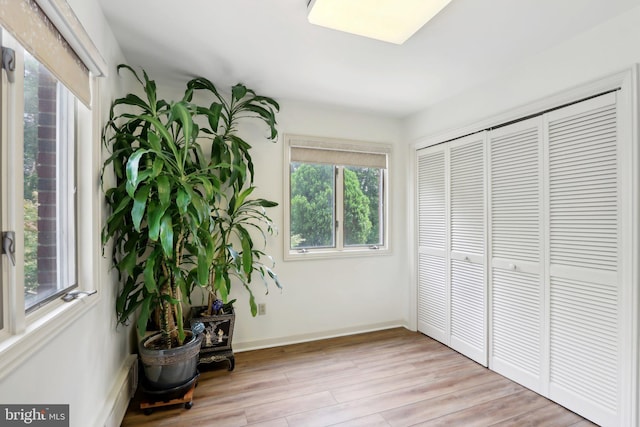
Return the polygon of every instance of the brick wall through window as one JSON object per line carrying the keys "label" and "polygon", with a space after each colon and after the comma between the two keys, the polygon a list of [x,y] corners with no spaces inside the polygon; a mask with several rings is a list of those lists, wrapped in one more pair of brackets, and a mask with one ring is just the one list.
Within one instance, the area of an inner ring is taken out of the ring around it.
{"label": "brick wall through window", "polygon": [[39,75],[38,98],[39,107],[38,122],[38,137],[37,169],[38,183],[37,187],[38,213],[38,220],[37,224],[38,232],[37,265],[38,273],[39,293],[45,293],[56,288],[57,269],[56,254],[57,250],[56,239],[56,196],[56,169],[57,161],[56,157],[57,119],[56,115],[57,97],[56,89],[57,83],[50,73],[41,65]]}

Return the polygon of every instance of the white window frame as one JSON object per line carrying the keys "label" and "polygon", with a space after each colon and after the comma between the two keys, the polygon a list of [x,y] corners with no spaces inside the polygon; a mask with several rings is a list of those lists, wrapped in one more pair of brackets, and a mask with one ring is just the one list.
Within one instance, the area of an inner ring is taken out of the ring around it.
{"label": "white window frame", "polygon": [[[76,256],[77,244],[75,231],[77,218],[75,187],[76,180],[75,167],[75,159],[77,152],[76,124],[77,120],[76,108],[78,103],[72,93],[58,82],[56,93],[56,116],[58,121],[56,128],[56,182],[62,184],[56,187],[56,282],[60,286],[67,286],[63,289],[59,289],[52,295],[35,304],[27,310],[27,318],[51,302],[55,295],[65,291],[70,291],[77,287],[77,277],[76,272],[77,260]],[[18,202],[14,204],[14,215],[15,220],[11,229],[16,231],[16,256],[19,249],[24,250],[24,237],[23,222],[19,219],[24,217],[24,207],[22,203],[23,180],[17,185],[11,185],[16,190],[20,189],[18,193],[12,196]],[[16,274],[14,287],[19,293],[24,281],[24,262],[21,266],[16,263]],[[18,165],[22,165],[23,153],[16,151],[24,147],[24,138],[20,138],[23,144],[16,148],[15,157],[9,158],[10,168],[14,168]],[[16,81],[9,90],[14,91],[24,87],[22,80],[22,75],[16,75]],[[12,126],[22,126],[21,116],[16,113]],[[21,172],[17,169],[8,171],[8,175],[12,177]]]}
{"label": "white window frame", "polygon": [[24,86],[24,68],[23,47],[7,34],[3,34],[4,45],[14,49],[16,66],[14,83],[9,83],[3,79],[2,92],[7,92],[7,102],[2,104],[6,111],[3,124],[8,128],[9,138],[1,141],[2,172],[3,191],[0,203],[6,205],[2,210],[2,220],[0,224],[3,230],[11,230],[15,232],[15,263],[4,263],[9,257],[3,256],[3,281],[8,284],[9,293],[8,304],[9,318],[7,323],[3,323],[3,331],[8,324],[9,330],[18,333],[26,327],[31,319],[38,319],[43,314],[37,313],[51,303],[53,296],[76,287],[75,272],[77,261],[75,254],[75,222],[78,211],[69,212],[75,204],[73,190],[76,179],[74,171],[76,150],[75,136],[77,103],[71,92],[58,86],[56,90],[56,115],[58,122],[56,128],[56,166],[57,182],[67,185],[57,187],[56,194],[56,242],[63,242],[73,238],[73,245],[58,244],[56,250],[57,275],[56,284],[66,283],[64,289],[60,289],[53,295],[46,297],[25,311],[24,290],[24,215],[23,192],[24,187],[23,174],[24,143],[23,124],[24,100],[22,93]]}
{"label": "white window frame", "polygon": [[[24,293],[9,286],[10,279],[15,279],[16,273],[7,256],[0,256],[0,275],[2,279],[0,300],[3,320],[0,332],[0,380],[24,363],[25,356],[37,351],[57,335],[71,327],[88,311],[101,301],[101,290],[99,269],[101,264],[100,217],[102,196],[98,177],[101,166],[100,146],[101,130],[100,92],[97,77],[107,76],[107,65],[84,31],[76,16],[71,13],[63,0],[43,0],[40,4],[58,28],[64,29],[64,37],[80,53],[83,60],[90,67],[91,108],[79,102],[74,103],[75,125],[72,130],[75,134],[75,155],[67,159],[75,165],[75,178],[68,191],[76,196],[75,214],[76,220],[72,232],[78,236],[73,271],[66,274],[76,274],[77,290],[89,292],[98,291],[96,295],[66,302],[59,298],[52,301],[27,315],[24,310]],[[5,124],[10,119],[9,110],[22,112],[21,97],[9,90],[6,73],[2,70],[0,90],[0,118]],[[3,230],[15,229],[14,217],[22,221],[22,206],[14,208],[12,213],[1,218]],[[15,132],[16,126],[0,126],[3,140],[13,137],[9,132]],[[1,195],[11,191],[18,195],[22,191],[8,186],[5,178],[0,187]],[[0,160],[0,167],[9,174],[9,161],[4,155]],[[17,49],[17,43],[6,40],[1,45]],[[16,250],[16,263],[22,255],[21,250]],[[22,176],[21,163],[15,167]],[[23,68],[17,67],[16,73],[24,73]]]}
{"label": "white window frame", "polygon": [[[62,122],[68,124],[65,128],[60,130],[60,136],[57,140],[59,157],[57,164],[58,181],[66,185],[58,187],[56,220],[57,224],[57,241],[62,243],[58,246],[57,283],[74,283],[77,287],[77,276],[76,271],[77,259],[77,239],[76,226],[79,212],[76,208],[77,199],[76,194],[76,157],[78,150],[76,131],[78,116],[76,112],[74,97],[67,91],[66,95],[59,93],[58,100],[60,114],[72,115],[73,119]],[[74,242],[74,245],[66,245],[65,242]],[[76,262],[70,262],[66,260],[75,260]]]}
{"label": "white window frame", "polygon": [[[284,257],[286,261],[315,259],[338,258],[353,256],[371,256],[388,255],[391,251],[389,240],[390,211],[389,206],[389,191],[391,187],[389,181],[392,147],[388,144],[311,136],[295,135],[290,134],[284,136],[285,147],[284,200],[284,227],[283,239]],[[349,165],[336,164],[335,197],[335,219],[339,224],[335,232],[335,247],[319,248],[291,249],[290,239],[291,231],[290,223],[291,213],[290,173],[291,153],[293,147],[299,148],[322,149],[355,153],[381,154],[386,156],[387,167],[383,169],[383,183],[382,193],[383,217],[381,222],[383,245],[357,246],[344,246],[343,216],[344,212],[343,199],[343,181],[344,167]]]}

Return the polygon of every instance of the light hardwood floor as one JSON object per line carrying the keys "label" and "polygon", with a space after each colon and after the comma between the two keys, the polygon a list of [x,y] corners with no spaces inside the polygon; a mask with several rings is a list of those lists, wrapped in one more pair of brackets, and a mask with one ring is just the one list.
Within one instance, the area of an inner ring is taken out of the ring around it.
{"label": "light hardwood floor", "polygon": [[441,344],[421,334],[401,328],[236,354],[236,366],[234,372],[228,372],[224,363],[210,369],[202,369],[191,410],[179,406],[157,409],[150,415],[144,415],[139,408],[139,396],[132,400],[122,426],[211,426],[220,427],[259,426],[263,427],[316,426],[370,427],[387,426],[563,426],[583,427],[594,425],[574,413],[483,367]]}

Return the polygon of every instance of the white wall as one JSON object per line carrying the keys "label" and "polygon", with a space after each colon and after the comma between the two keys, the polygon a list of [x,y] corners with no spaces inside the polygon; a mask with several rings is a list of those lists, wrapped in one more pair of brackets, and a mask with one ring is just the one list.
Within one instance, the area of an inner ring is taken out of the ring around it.
{"label": "white wall", "polygon": [[280,135],[276,144],[265,140],[266,127],[255,124],[245,126],[241,131],[252,146],[257,189],[256,196],[276,201],[281,205],[270,210],[270,215],[280,230],[284,230],[284,174],[288,172],[288,165],[284,164],[284,133],[387,143],[393,144],[389,174],[390,178],[390,241],[393,254],[339,259],[283,261],[285,236],[281,233],[269,240],[266,252],[274,257],[276,264],[275,270],[285,287],[282,292],[273,286],[267,296],[258,282],[254,286],[257,302],[267,304],[267,315],[251,318],[245,293],[239,286],[234,287],[233,296],[238,298],[234,349],[243,349],[259,347],[407,324],[407,302],[410,277],[406,262],[407,255],[405,210],[406,198],[405,190],[407,147],[399,141],[400,129],[398,120],[349,111],[338,108],[279,100],[276,94],[262,94],[272,96],[280,102],[281,110],[277,117]]}
{"label": "white wall", "polygon": [[415,141],[424,137],[440,134],[461,126],[466,126],[503,112],[622,70],[640,61],[640,5],[638,7],[552,48],[521,64],[514,64],[511,68],[480,87],[465,92],[450,99],[411,116],[404,123],[405,138],[409,141]]}
{"label": "white wall", "polygon": [[[43,347],[36,352],[25,354],[18,367],[0,379],[0,402],[22,404],[69,404],[71,425],[77,427],[104,425],[111,415],[126,373],[124,364],[131,349],[129,328],[116,327],[114,311],[114,296],[113,275],[109,273],[109,260],[100,258],[101,262],[84,279],[91,276],[101,282],[96,286],[100,291],[99,295],[90,297],[97,300],[96,304],[62,330],[52,335]],[[114,93],[122,93],[115,71],[115,64],[122,62],[122,55],[110,29],[104,19],[98,2],[94,0],[67,0],[109,65],[110,77],[100,80],[100,91],[103,96],[99,107],[103,118],[108,115],[109,105]],[[98,254],[101,249],[99,240],[101,223],[100,218],[103,196],[99,188],[100,156],[101,142],[85,140],[82,144],[93,144],[94,158],[83,159],[83,166],[89,161],[92,170],[93,204],[96,208],[93,248]],[[82,211],[81,215],[91,214],[90,211]]]}
{"label": "white wall", "polygon": [[[256,89],[260,95],[273,97],[282,107],[276,117],[279,135],[276,143],[267,139],[268,129],[262,122],[250,120],[239,123],[239,132],[252,146],[256,190],[252,195],[278,202],[279,206],[267,212],[281,233],[269,237],[265,252],[273,257],[276,264],[275,269],[284,288],[281,292],[270,282],[269,295],[258,277],[252,287],[257,303],[266,303],[267,315],[252,317],[249,310],[247,293],[238,282],[233,283],[231,298],[236,298],[236,320],[233,347],[236,351],[302,341],[389,327],[410,325],[410,269],[407,262],[408,246],[406,212],[407,196],[405,184],[409,176],[406,165],[409,154],[408,147],[400,141],[400,120],[331,106],[290,101],[277,98],[277,94],[263,93]],[[338,259],[284,261],[284,178],[289,169],[284,163],[284,134],[296,134],[393,144],[389,171],[390,189],[390,239],[392,250],[390,255],[369,256]],[[158,96],[170,100],[181,99],[185,85],[168,84],[158,81]],[[193,296],[194,305],[203,304],[201,297],[196,291]],[[155,79],[154,69],[147,69],[150,78]],[[199,102],[210,103],[213,98],[200,98]],[[219,92],[228,93],[230,88],[218,87]],[[206,76],[215,84],[216,76]],[[244,81],[248,87],[254,89],[250,81]]]}

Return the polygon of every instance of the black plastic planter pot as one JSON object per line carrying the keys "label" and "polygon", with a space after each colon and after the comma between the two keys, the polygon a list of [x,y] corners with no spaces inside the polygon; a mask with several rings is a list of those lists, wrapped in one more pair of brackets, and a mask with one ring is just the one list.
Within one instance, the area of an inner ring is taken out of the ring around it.
{"label": "black plastic planter pot", "polygon": [[143,365],[145,378],[148,386],[161,390],[169,389],[183,385],[193,379],[197,372],[198,358],[203,335],[194,336],[191,331],[187,331],[187,338],[182,346],[166,350],[149,348],[147,347],[153,347],[153,343],[163,338],[160,332],[156,333],[145,338],[140,342],[139,349],[140,357]]}

